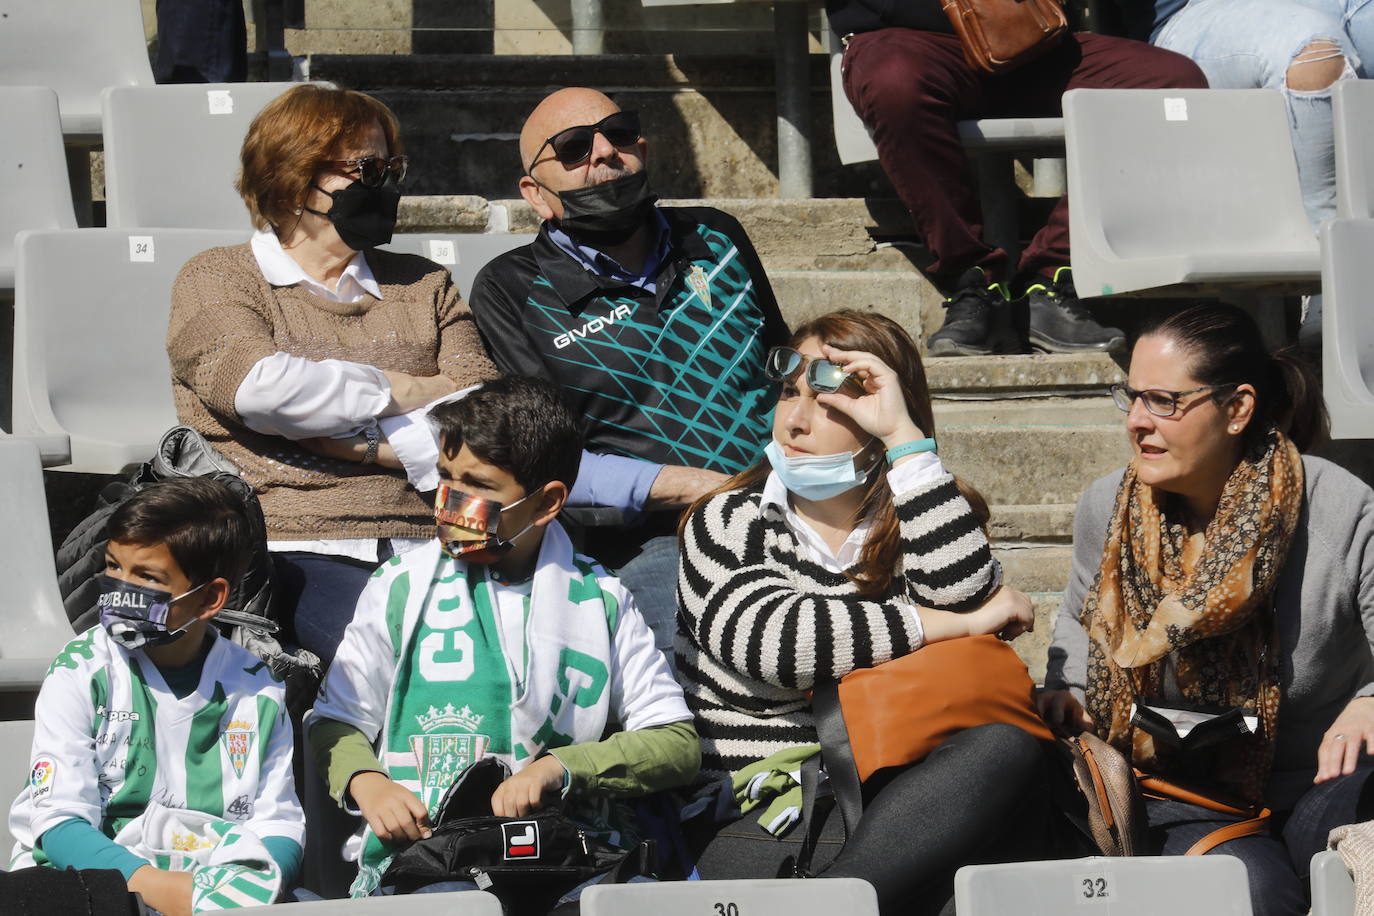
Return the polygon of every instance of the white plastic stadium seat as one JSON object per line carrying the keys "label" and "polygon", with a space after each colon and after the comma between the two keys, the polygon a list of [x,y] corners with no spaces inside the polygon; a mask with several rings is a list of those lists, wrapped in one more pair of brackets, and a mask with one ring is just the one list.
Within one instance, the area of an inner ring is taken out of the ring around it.
{"label": "white plastic stadium seat", "polygon": [[70,453],[64,469],[94,473],[117,473],[129,464],[145,461],[152,455],[163,432],[176,423],[165,340],[172,285],[179,269],[192,255],[213,247],[246,242],[249,231],[182,229],[81,229],[65,231],[27,231],[19,234],[15,301],[14,430],[16,436],[70,436]]}
{"label": "white plastic stadium seat", "polygon": [[583,892],[580,902],[583,916],[641,916],[652,913],[656,916],[758,916],[762,914],[786,914],[790,916],[878,916],[876,893],[871,885],[859,879],[836,878],[817,880],[760,879],[756,880],[701,881],[594,885]]}
{"label": "white plastic stadium seat", "polygon": [[139,0],[0,0],[0,85],[47,85],[55,90],[59,98],[63,133],[73,139],[98,137],[101,131],[100,94],[108,86],[153,85]]}
{"label": "white plastic stadium seat", "polygon": [[270,101],[295,84],[289,83],[233,83],[110,88],[102,96],[108,227],[251,228],[249,214],[234,186],[239,169],[241,145],[253,118]]}
{"label": "white plastic stadium seat", "polygon": [[1322,331],[1323,391],[1330,417],[1332,438],[1342,439],[1374,437],[1374,324],[1370,315],[1369,291],[1374,280],[1374,219],[1338,219],[1326,221],[1322,230],[1322,284],[1324,293]]}
{"label": "white plastic stadium seat", "polygon": [[0,811],[4,812],[0,819],[0,869],[8,869],[14,839],[8,828],[8,809],[30,777],[30,756],[34,727],[33,720],[0,721]]}
{"label": "white plastic stadium seat", "polygon": [[1339,217],[1374,218],[1374,82],[1353,79],[1340,81],[1335,85],[1333,94],[1337,211]]}
{"label": "white plastic stadium seat", "polygon": [[0,580],[6,584],[0,600],[0,691],[36,691],[47,668],[60,649],[74,637],[58,589],[39,454],[35,444],[14,437],[0,437],[0,570]]}
{"label": "white plastic stadium seat", "polygon": [[5,125],[5,142],[0,145],[0,289],[12,289],[14,285],[14,235],[22,229],[76,229],[71,190],[66,169],[56,93],[46,87],[18,87],[0,86],[0,123]]}
{"label": "white plastic stadium seat", "polygon": [[493,258],[508,251],[530,243],[537,237],[532,234],[493,233],[411,233],[394,235],[392,243],[382,247],[390,251],[420,255],[449,269],[464,299],[469,297],[476,274]]}
{"label": "white plastic stadium seat", "polygon": [[1324,850],[1314,855],[1310,864],[1310,876],[1312,903],[1311,916],[1353,916],[1355,909],[1355,886],[1353,877],[1339,853],[1333,850]]}
{"label": "white plastic stadium seat", "polygon": [[959,916],[1062,916],[1067,913],[1076,916],[1160,916],[1252,916],[1245,864],[1231,855],[1156,857],[1091,857],[1082,859],[991,865],[964,866],[955,875],[956,906]]}
{"label": "white plastic stadium seat", "polygon": [[245,913],[258,912],[284,915],[290,910],[289,916],[379,916],[410,916],[420,912],[428,916],[502,916],[503,912],[499,899],[493,895],[482,891],[469,891],[433,894],[374,897],[358,899],[326,900],[302,903],[275,904],[270,906],[242,908],[234,912]]}
{"label": "white plastic stadium seat", "polygon": [[1064,94],[1073,270],[1078,294],[1087,297],[1137,292],[1153,296],[1190,296],[1240,286],[1288,292],[1316,292],[1319,284],[1320,253],[1303,208],[1282,95],[1277,90],[1077,89]]}

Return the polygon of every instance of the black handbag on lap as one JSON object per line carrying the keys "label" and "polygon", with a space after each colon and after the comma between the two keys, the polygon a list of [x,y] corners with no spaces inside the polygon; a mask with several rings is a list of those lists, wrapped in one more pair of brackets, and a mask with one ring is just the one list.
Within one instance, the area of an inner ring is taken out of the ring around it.
{"label": "black handbag on lap", "polygon": [[486,758],[468,768],[446,793],[439,806],[431,836],[396,852],[379,882],[381,886],[395,885],[398,893],[408,893],[420,887],[442,881],[470,881],[500,898],[508,916],[541,916],[549,911],[565,893],[600,874],[605,882],[622,883],[636,876],[652,874],[655,855],[653,841],[644,841],[628,852],[596,838],[557,809],[545,809],[523,818],[494,816],[489,802],[496,787],[511,774],[505,764],[496,758]]}

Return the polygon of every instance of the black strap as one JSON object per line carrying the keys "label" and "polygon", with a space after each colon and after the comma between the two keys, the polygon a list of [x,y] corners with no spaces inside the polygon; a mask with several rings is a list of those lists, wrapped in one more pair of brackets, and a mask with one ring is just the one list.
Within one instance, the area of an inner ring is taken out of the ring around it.
{"label": "black strap", "polygon": [[802,842],[793,866],[793,877],[811,877],[810,869],[815,849],[818,844],[824,818],[816,813],[821,759],[819,754],[814,754],[803,761],[800,771],[802,792],[802,807],[799,828]]}
{"label": "black strap", "polygon": [[817,733],[828,778],[848,836],[852,835],[862,815],[863,807],[861,785],[840,703],[838,682],[828,681],[814,685],[812,707]]}

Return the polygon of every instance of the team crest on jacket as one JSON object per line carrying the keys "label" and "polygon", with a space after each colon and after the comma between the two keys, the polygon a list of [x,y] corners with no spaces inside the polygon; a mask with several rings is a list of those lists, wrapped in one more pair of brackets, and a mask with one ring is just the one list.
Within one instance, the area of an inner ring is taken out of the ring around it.
{"label": "team crest on jacket", "polygon": [[462,772],[483,756],[490,741],[489,736],[477,734],[429,733],[441,729],[462,728],[472,732],[480,726],[483,716],[475,713],[467,706],[457,710],[450,702],[442,709],[431,706],[427,713],[415,717],[425,734],[408,736],[414,755],[422,788],[447,789]]}
{"label": "team crest on jacket", "polygon": [[233,720],[228,725],[221,739],[237,776],[242,777],[255,738],[255,734],[251,723],[240,720]]}
{"label": "team crest on jacket", "polygon": [[709,309],[711,304],[711,295],[708,278],[704,269],[699,265],[694,265],[689,274],[688,281],[705,308]]}

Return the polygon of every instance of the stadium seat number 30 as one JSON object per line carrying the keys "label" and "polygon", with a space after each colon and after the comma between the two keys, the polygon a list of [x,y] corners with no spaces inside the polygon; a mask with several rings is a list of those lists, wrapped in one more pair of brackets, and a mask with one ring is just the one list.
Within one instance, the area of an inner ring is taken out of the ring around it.
{"label": "stadium seat number 30", "polygon": [[733,902],[715,902],[714,909],[715,916],[740,916],[740,910],[737,904]]}

